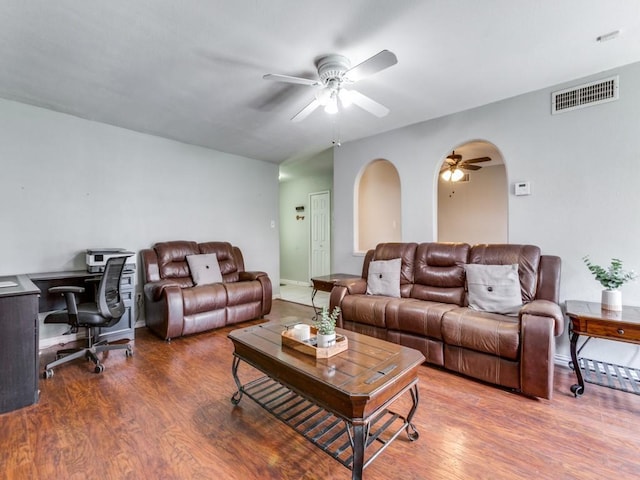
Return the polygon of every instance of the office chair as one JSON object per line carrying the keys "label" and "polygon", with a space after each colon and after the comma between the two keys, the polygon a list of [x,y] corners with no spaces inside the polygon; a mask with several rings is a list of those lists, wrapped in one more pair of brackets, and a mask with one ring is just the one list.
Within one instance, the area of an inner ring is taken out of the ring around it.
{"label": "office chair", "polygon": [[104,366],[100,361],[97,354],[106,351],[124,349],[127,357],[132,356],[133,352],[129,344],[115,344],[111,345],[102,342],[94,343],[99,328],[107,328],[116,324],[124,314],[126,309],[120,293],[121,278],[127,256],[109,258],[107,262],[97,290],[95,303],[76,304],[76,295],[84,292],[84,287],[72,286],[64,286],[52,287],[48,289],[48,293],[59,293],[65,296],[67,310],[52,312],[45,318],[44,323],[69,324],[73,333],[77,332],[79,328],[85,328],[87,335],[87,346],[83,348],[68,349],[57,351],[56,360],[46,365],[43,377],[50,378],[54,375],[53,368],[76,359],[84,357],[93,361],[95,373],[100,373],[104,370]]}

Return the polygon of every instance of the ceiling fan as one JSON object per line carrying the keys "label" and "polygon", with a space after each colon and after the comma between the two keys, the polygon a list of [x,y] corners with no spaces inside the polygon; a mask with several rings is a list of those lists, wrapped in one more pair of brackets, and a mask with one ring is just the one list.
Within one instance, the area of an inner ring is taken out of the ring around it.
{"label": "ceiling fan", "polygon": [[465,160],[463,161],[461,155],[457,154],[453,150],[452,154],[448,155],[440,172],[443,180],[455,182],[461,180],[464,176],[464,172],[461,170],[468,170],[475,171],[481,169],[482,167],[474,164],[491,161],[491,157],[481,157]]}
{"label": "ceiling fan", "polygon": [[352,103],[375,116],[382,117],[389,113],[389,109],[358,91],[346,87],[360,80],[396,64],[398,59],[393,53],[387,50],[383,50],[352,68],[349,59],[341,55],[332,54],[321,57],[315,62],[319,78],[318,80],[275,74],[264,74],[263,79],[317,87],[315,98],[290,120],[297,122],[301,121],[307,117],[319,107],[323,106],[326,113],[337,113],[339,108],[348,106]]}

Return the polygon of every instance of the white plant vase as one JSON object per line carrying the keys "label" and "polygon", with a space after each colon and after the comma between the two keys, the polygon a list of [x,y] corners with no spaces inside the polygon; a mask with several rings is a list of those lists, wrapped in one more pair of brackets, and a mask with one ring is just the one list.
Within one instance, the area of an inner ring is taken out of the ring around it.
{"label": "white plant vase", "polygon": [[602,309],[613,311],[622,311],[622,298],[620,290],[602,290],[602,299],[601,303]]}
{"label": "white plant vase", "polygon": [[317,347],[320,348],[327,348],[332,346],[335,345],[336,340],[336,336],[335,332],[331,334],[317,334]]}

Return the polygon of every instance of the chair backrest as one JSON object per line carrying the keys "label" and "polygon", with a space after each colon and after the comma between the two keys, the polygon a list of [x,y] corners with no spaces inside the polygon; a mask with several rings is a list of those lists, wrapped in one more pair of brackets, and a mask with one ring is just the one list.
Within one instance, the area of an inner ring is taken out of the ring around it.
{"label": "chair backrest", "polygon": [[128,256],[112,257],[108,259],[98,289],[97,300],[98,309],[101,316],[107,319],[118,318],[122,317],[125,311],[125,307],[124,302],[120,294],[121,279],[126,260]]}

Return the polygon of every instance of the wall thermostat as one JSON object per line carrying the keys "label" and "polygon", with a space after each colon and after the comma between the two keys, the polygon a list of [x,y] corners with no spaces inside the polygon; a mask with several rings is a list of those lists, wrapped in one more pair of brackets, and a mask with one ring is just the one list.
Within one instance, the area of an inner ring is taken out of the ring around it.
{"label": "wall thermostat", "polygon": [[515,183],[515,195],[517,196],[530,195],[531,193],[531,187],[530,182],[518,182],[520,183]]}

